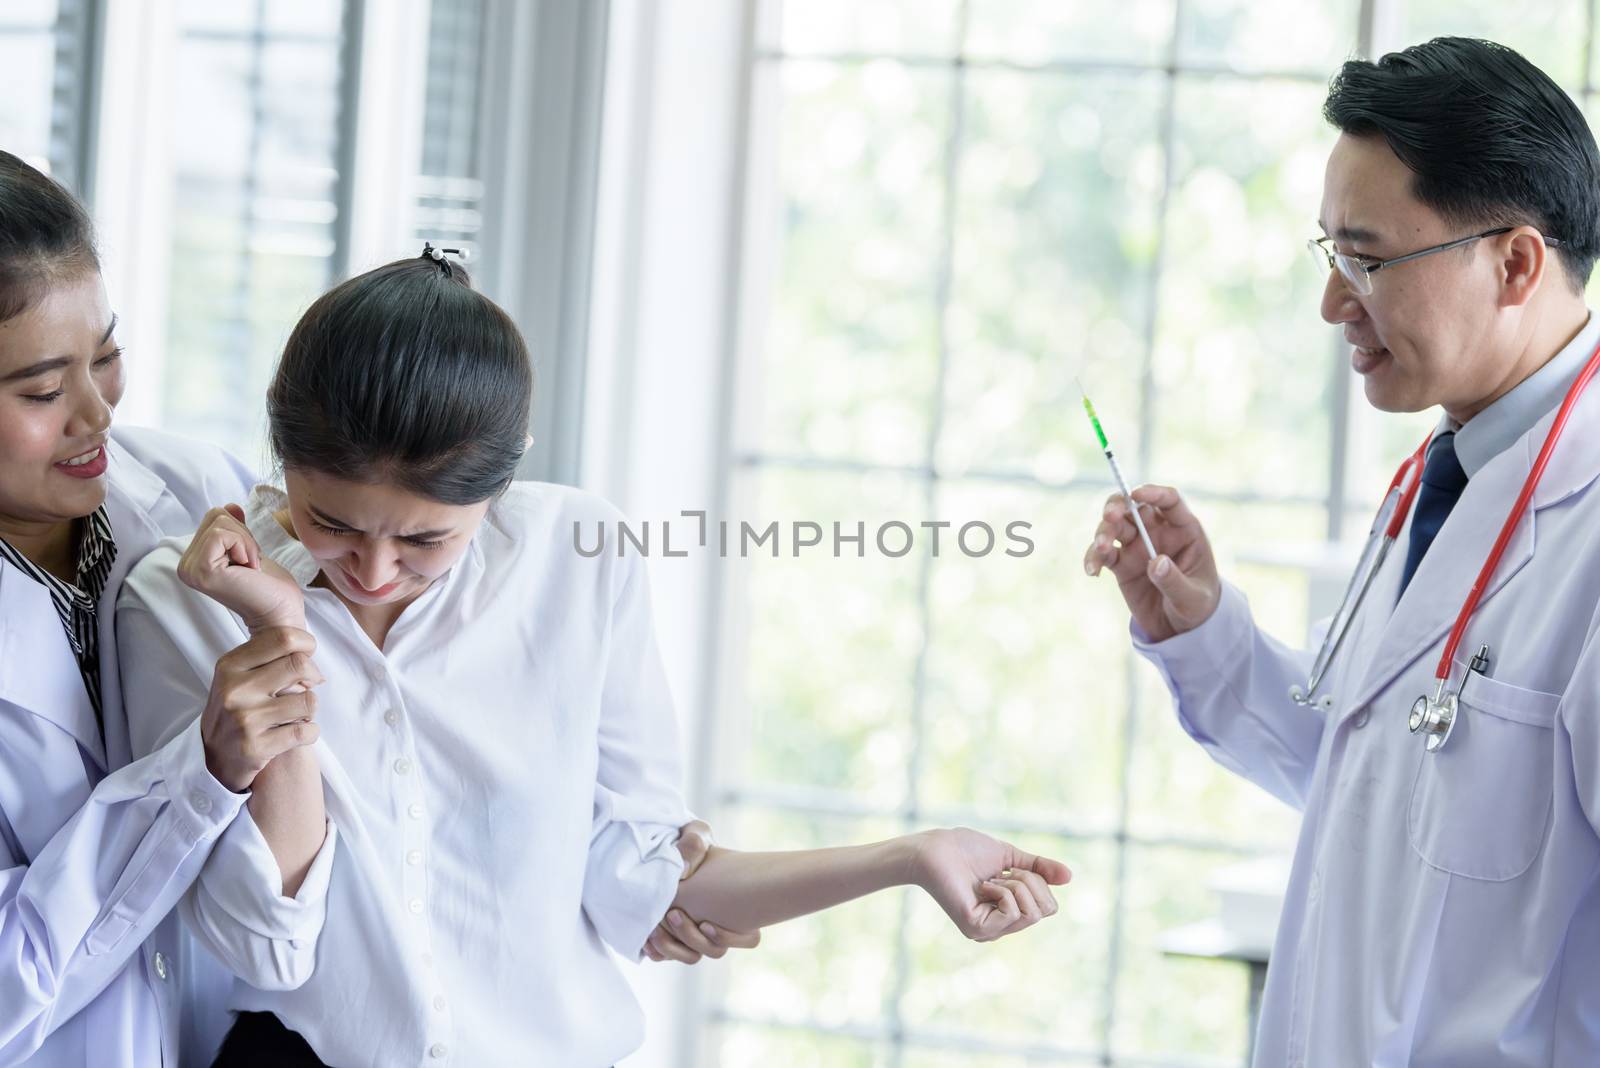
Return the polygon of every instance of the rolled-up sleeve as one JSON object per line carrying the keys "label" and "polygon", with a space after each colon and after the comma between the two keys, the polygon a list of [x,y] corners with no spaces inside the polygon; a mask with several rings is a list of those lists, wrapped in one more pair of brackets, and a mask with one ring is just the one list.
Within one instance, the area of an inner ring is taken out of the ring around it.
{"label": "rolled-up sleeve", "polygon": [[598,733],[598,764],[593,821],[583,895],[584,912],[606,943],[623,956],[638,957],[652,928],[662,920],[674,897],[684,865],[675,845],[680,826],[693,818],[682,801],[680,743],[670,695],[655,638],[648,584],[642,561],[622,561],[612,610]]}
{"label": "rolled-up sleeve", "polygon": [[1157,668],[1173,696],[1180,724],[1216,761],[1296,808],[1303,808],[1311,784],[1326,718],[1323,711],[1294,703],[1288,695],[1291,686],[1305,681],[1312,654],[1285,646],[1255,625],[1245,595],[1225,582],[1218,607],[1200,627],[1160,642],[1153,642],[1135,625],[1131,627],[1134,648]]}
{"label": "rolled-up sleeve", "polygon": [[331,820],[327,825],[326,837],[297,893],[292,898],[277,892],[282,878],[277,861],[246,807],[222,835],[193,890],[182,901],[181,914],[199,940],[233,972],[258,989],[283,990],[299,988],[314,972],[316,948],[326,917],[326,901],[338,834]]}
{"label": "rolled-up sleeve", "polygon": [[[304,983],[314,969],[316,945],[325,919],[327,890],[337,849],[337,833],[332,823],[309,872],[294,898],[282,896],[282,872],[246,807],[222,836],[179,910],[199,941],[242,981],[262,989],[290,989]],[[120,594],[116,620],[126,710],[133,752],[137,756],[182,730],[197,730],[218,658],[247,639],[247,632],[228,611],[182,586],[176,574],[177,547],[166,542],[137,566]]]}
{"label": "rolled-up sleeve", "polygon": [[238,813],[246,797],[227,790],[207,770],[197,728],[177,733],[164,747],[102,779],[86,800],[29,861],[8,815],[60,795],[59,769],[82,760],[73,739],[22,710],[0,707],[0,754],[4,754],[5,774],[0,777],[0,1051],[0,1064],[17,1064],[39,1049],[52,1032],[100,994],[189,889],[222,831]]}

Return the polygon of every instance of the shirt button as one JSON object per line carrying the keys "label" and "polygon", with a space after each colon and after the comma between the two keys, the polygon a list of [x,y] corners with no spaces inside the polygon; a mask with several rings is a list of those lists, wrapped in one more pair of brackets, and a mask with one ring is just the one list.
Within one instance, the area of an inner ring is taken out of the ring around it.
{"label": "shirt button", "polygon": [[204,814],[210,812],[212,805],[210,798],[198,791],[191,794],[191,799],[193,807],[197,813]]}
{"label": "shirt button", "polygon": [[429,1050],[430,1058],[442,1060],[448,1055],[448,1049],[446,1045],[442,1043],[435,1043]]}
{"label": "shirt button", "polygon": [[155,953],[153,962],[158,978],[164,982],[168,979],[169,971],[167,960],[160,951]]}
{"label": "shirt button", "polygon": [[441,995],[436,995],[433,1000],[433,1008],[437,1011],[441,1012],[445,1010],[447,1003],[445,998]]}
{"label": "shirt button", "polygon": [[413,767],[408,759],[402,757],[395,761],[393,767],[395,772],[400,775],[407,775]]}
{"label": "shirt button", "polygon": [[423,806],[418,803],[412,803],[407,810],[409,817],[414,820],[418,820],[422,819],[424,812]]}
{"label": "shirt button", "polygon": [[1370,708],[1365,707],[1354,717],[1353,724],[1356,729],[1364,728],[1367,724],[1370,718]]}
{"label": "shirt button", "polygon": [[408,904],[409,911],[414,915],[421,915],[424,909],[424,902],[420,899],[412,898]]}
{"label": "shirt button", "polygon": [[387,724],[391,726],[397,725],[399,721],[399,713],[392,709],[385,713],[384,719]]}
{"label": "shirt button", "polygon": [[406,856],[406,862],[412,866],[417,866],[421,864],[424,856],[420,850],[410,850]]}
{"label": "shirt button", "polygon": [[369,676],[373,682],[380,684],[386,683],[388,677],[387,668],[380,666],[372,668],[369,672]]}

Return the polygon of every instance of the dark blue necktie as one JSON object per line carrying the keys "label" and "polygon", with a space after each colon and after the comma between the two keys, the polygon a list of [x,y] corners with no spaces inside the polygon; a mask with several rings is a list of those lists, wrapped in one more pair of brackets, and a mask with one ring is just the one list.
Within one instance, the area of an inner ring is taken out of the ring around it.
{"label": "dark blue necktie", "polygon": [[1453,431],[1435,436],[1428,449],[1410,531],[1409,544],[1400,588],[1403,592],[1467,484],[1468,478],[1456,456]]}

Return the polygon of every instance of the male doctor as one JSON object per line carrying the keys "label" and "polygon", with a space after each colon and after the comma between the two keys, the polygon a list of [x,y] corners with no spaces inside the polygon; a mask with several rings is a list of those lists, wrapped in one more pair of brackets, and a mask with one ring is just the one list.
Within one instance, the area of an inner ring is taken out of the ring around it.
{"label": "male doctor", "polygon": [[1434,694],[1441,650],[1569,390],[1600,341],[1582,293],[1600,248],[1600,157],[1581,112],[1551,80],[1514,51],[1486,42],[1444,37],[1371,62],[1348,61],[1331,84],[1324,116],[1342,132],[1327,161],[1320,219],[1329,273],[1320,311],[1343,329],[1368,401],[1385,412],[1442,408],[1408,521],[1367,592],[1316,696],[1332,700],[1296,703],[1290,688],[1306,685],[1313,655],[1283,646],[1256,627],[1243,594],[1220,579],[1204,529],[1175,489],[1148,485],[1134,492],[1159,554],[1148,559],[1120,498],[1110,500],[1084,563],[1091,576],[1110,568],[1131,611],[1134,643],[1168,681],[1182,726],[1219,761],[1305,813],[1272,958],[1255,1052],[1258,1067],[1600,1065],[1600,484],[1600,384],[1583,392],[1467,627],[1449,682],[1455,690],[1480,646],[1490,646],[1487,668],[1466,682],[1452,735],[1435,753],[1407,724],[1416,697]]}

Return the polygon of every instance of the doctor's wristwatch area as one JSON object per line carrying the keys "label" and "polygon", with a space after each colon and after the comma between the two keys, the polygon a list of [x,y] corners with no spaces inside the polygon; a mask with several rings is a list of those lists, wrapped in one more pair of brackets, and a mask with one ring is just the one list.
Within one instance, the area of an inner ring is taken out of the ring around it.
{"label": "doctor's wristwatch area", "polygon": [[[1409,731],[1424,735],[1426,752],[1437,753],[1447,744],[1460,712],[1460,699],[1473,673],[1487,676],[1491,667],[1491,646],[1486,642],[1480,645],[1455,690],[1449,690],[1454,660],[1484,590],[1494,574],[1559,441],[1572,409],[1600,368],[1600,346],[1596,347],[1566,394],[1533,465],[1454,622],[1434,675],[1437,681],[1434,693],[1417,696],[1406,719]],[[1420,488],[1425,458],[1433,438],[1432,434],[1397,470],[1374,521],[1359,561],[1311,668],[1307,684],[1290,687],[1289,696],[1296,704],[1327,710],[1335,705],[1332,694],[1317,693],[1360,605],[1388,553],[1403,528]]]}

